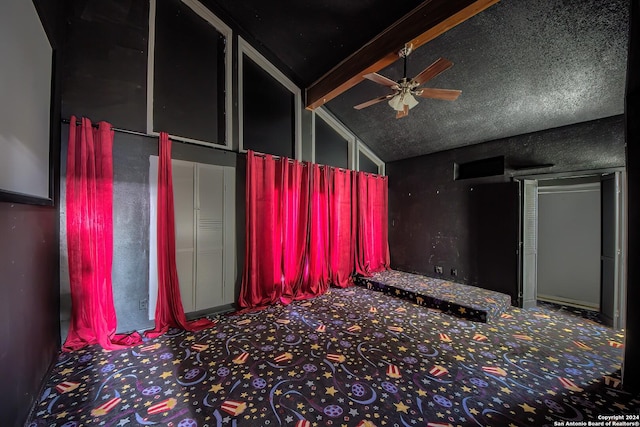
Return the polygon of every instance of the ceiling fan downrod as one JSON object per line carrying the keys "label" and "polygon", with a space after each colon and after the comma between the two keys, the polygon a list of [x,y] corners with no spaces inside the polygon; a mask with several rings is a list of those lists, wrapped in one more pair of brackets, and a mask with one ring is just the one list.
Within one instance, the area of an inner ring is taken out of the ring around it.
{"label": "ceiling fan downrod", "polygon": [[407,57],[412,51],[412,45],[411,43],[407,43],[398,53],[398,55],[404,59],[403,70],[403,82],[406,82],[407,78]]}

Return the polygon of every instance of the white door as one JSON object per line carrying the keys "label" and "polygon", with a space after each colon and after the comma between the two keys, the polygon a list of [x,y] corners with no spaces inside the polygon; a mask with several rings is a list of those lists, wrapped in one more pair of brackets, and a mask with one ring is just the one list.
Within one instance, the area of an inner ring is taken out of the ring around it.
{"label": "white door", "polygon": [[224,171],[222,167],[198,164],[196,168],[196,179],[198,191],[196,204],[197,238],[196,284],[196,310],[200,310],[221,305],[224,282],[223,270],[224,238]]}
{"label": "white door", "polygon": [[[228,305],[235,301],[235,168],[216,166],[177,160],[172,160],[176,241],[176,265],[178,273],[182,303],[185,313],[195,312]],[[150,156],[150,251],[149,294],[149,318],[154,319],[157,293],[157,242],[156,238],[157,180],[158,157]]]}
{"label": "white door", "polygon": [[195,247],[194,216],[193,202],[194,196],[194,166],[191,162],[172,161],[175,226],[176,260],[182,303],[185,312],[191,312],[196,310],[196,296],[194,292]]}

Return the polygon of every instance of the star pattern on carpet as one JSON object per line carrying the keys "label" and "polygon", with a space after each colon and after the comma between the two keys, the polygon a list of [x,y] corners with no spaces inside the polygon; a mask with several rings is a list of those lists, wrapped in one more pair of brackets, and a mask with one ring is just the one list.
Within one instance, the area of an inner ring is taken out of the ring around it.
{"label": "star pattern on carpet", "polygon": [[95,346],[71,353],[61,353],[34,410],[34,416],[27,425],[35,427],[124,426],[145,425],[182,427],[285,426],[343,425],[348,427],[450,425],[551,425],[570,413],[585,420],[597,419],[597,415],[639,411],[640,400],[604,383],[615,384],[623,350],[609,342],[623,342],[622,334],[590,321],[538,309],[526,310],[510,309],[487,324],[461,319],[360,287],[331,289],[329,293],[309,301],[273,306],[261,311],[234,316],[220,316],[214,328],[192,333],[173,329],[163,336],[126,350],[107,352]]}

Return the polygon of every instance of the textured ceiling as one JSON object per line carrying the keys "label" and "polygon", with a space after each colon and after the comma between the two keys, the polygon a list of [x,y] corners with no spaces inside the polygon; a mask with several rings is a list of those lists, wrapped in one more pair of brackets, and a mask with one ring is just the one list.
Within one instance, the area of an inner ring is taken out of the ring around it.
{"label": "textured ceiling", "polygon": [[[440,56],[452,61],[455,65],[425,86],[463,90],[457,101],[423,100],[411,110],[408,117],[396,120],[390,107],[383,102],[358,112],[352,106],[387,91],[373,83],[365,81],[328,104],[328,108],[382,158],[389,161],[476,143],[617,115],[623,113],[628,31],[628,1],[504,0],[417,50],[409,58],[408,73],[411,77]],[[395,79],[403,77],[399,61],[380,73]]]}
{"label": "textured ceiling", "polygon": [[[454,102],[422,99],[407,117],[396,120],[392,109],[385,102],[357,111],[352,106],[389,92],[386,88],[364,81],[328,103],[327,108],[385,161],[389,161],[615,115],[623,114],[627,49],[629,0],[502,0],[494,5],[413,52],[408,59],[408,76],[412,77],[439,57],[450,59],[455,65],[429,82],[426,87],[461,89],[463,94]],[[258,0],[215,0],[246,31],[290,68],[290,73],[305,87],[421,2],[386,2],[375,0],[358,2],[326,1],[317,2],[293,1],[280,2],[278,10]],[[398,62],[379,72],[395,80],[402,78],[402,62]]]}

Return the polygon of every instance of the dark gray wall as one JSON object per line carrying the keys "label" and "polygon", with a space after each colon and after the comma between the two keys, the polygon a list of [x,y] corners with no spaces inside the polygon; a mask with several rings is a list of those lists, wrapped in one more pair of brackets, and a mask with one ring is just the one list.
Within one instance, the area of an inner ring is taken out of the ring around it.
{"label": "dark gray wall", "polygon": [[68,34],[65,44],[65,59],[61,65],[64,77],[63,83],[62,115],[67,118],[73,114],[90,117],[94,121],[105,120],[120,128],[146,132],[146,94],[148,23],[149,4],[146,0],[123,1],[116,0],[98,1],[69,0],[71,7],[68,16]]}
{"label": "dark gray wall", "polygon": [[368,157],[364,154],[364,153],[360,152],[358,153],[359,159],[359,170],[371,173],[378,174],[379,172],[378,165],[375,163]]}
{"label": "dark gray wall", "polygon": [[155,48],[153,87],[153,128],[184,137],[225,144],[225,81],[217,77],[224,75],[225,65],[225,38],[211,25],[200,17],[187,5],[178,0],[164,0],[156,3],[156,22],[154,44]]}
{"label": "dark gray wall", "polygon": [[295,158],[295,97],[293,93],[274,78],[258,64],[247,56],[243,54],[243,97],[242,101],[243,115],[243,149],[266,152],[285,157]]}
{"label": "dark gray wall", "polygon": [[[497,290],[501,288],[513,297],[517,286],[517,256],[504,248],[505,244],[511,245],[518,237],[517,229],[518,208],[493,194],[513,194],[510,190],[501,188],[497,184],[510,182],[510,176],[535,172],[520,169],[535,164],[555,164],[535,171],[553,173],[616,167],[624,166],[624,128],[622,115],[594,121],[510,138],[390,163],[386,164],[389,178],[389,240],[392,268],[436,276],[434,266],[443,266],[443,277],[452,279],[451,268],[457,269],[457,280]],[[454,163],[462,163],[501,155],[505,155],[506,175],[454,181]],[[495,252],[491,266],[479,261],[478,256],[483,256],[486,251]],[[483,224],[495,226],[495,230],[488,230]],[[486,280],[487,274],[496,274]],[[482,235],[489,241],[483,243]],[[483,195],[477,195],[482,188]]]}
{"label": "dark gray wall", "polygon": [[302,157],[301,157],[303,161],[311,161],[312,157],[312,132],[314,131],[312,128],[313,121],[313,117],[314,113],[311,111],[303,108],[301,117],[302,135]]}
{"label": "dark gray wall", "polygon": [[349,168],[349,144],[347,140],[333,128],[330,124],[319,117],[315,118],[315,162],[319,164],[327,165],[345,169]]}
{"label": "dark gray wall", "polygon": [[20,426],[25,420],[29,409],[36,398],[43,379],[55,357],[59,342],[57,259],[58,260],[56,214],[55,208],[1,202],[0,207],[0,321],[0,375],[4,385],[0,389],[0,418],[2,426]]}

